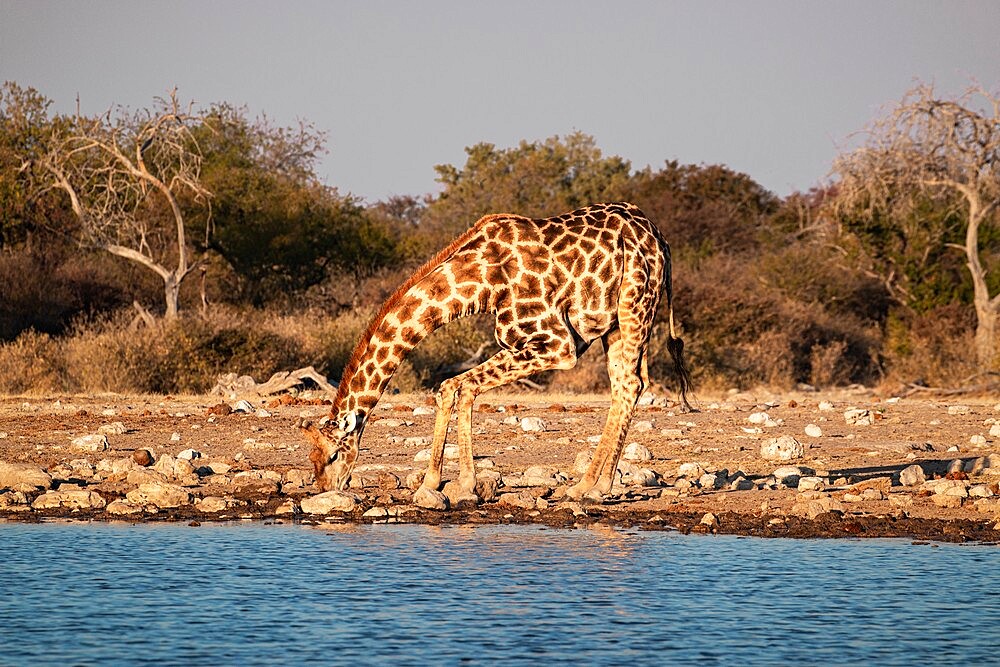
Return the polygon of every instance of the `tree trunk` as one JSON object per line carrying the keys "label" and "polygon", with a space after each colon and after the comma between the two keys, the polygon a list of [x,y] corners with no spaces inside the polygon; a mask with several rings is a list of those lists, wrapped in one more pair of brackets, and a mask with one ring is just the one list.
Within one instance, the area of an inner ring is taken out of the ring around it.
{"label": "tree trunk", "polygon": [[996,366],[996,336],[997,312],[992,308],[982,308],[977,304],[976,310],[977,324],[975,334],[975,348],[978,368],[982,371],[993,371]]}
{"label": "tree trunk", "polygon": [[165,303],[166,307],[165,314],[165,319],[169,321],[177,318],[178,312],[180,282],[174,274],[170,274],[164,278],[165,284]]}

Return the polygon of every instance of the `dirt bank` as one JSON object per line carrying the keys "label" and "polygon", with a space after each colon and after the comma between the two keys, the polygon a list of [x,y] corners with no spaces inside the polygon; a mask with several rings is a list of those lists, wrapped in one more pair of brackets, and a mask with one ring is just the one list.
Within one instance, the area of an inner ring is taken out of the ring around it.
{"label": "dirt bank", "polygon": [[[566,503],[561,495],[599,436],[607,408],[606,397],[492,393],[480,399],[474,423],[477,467],[496,484],[495,497],[477,507],[437,511],[411,507],[407,477],[425,465],[414,461],[428,445],[433,423],[430,395],[387,395],[371,417],[345,510],[303,512],[302,500],[314,496],[306,442],[293,426],[300,416],[321,417],[328,407],[302,400],[251,400],[252,412],[229,412],[237,400],[208,397],[49,396],[0,399],[0,461],[7,463],[0,486],[0,517],[27,522],[55,517],[125,520],[211,521],[244,518],[290,521],[546,523],[555,526],[600,523],[617,526],[790,537],[890,536],[952,541],[1000,542],[1000,435],[995,400],[981,397],[947,401],[883,396],[861,389],[828,393],[741,393],[698,397],[699,413],[677,414],[668,400],[640,406],[628,439],[633,459],[622,466],[622,483],[603,504]],[[777,444],[798,457],[785,461],[763,459],[760,446],[789,435]],[[154,464],[135,463],[134,456],[148,448]],[[444,477],[457,476],[457,466],[449,460]],[[35,473],[35,482],[16,477]]]}

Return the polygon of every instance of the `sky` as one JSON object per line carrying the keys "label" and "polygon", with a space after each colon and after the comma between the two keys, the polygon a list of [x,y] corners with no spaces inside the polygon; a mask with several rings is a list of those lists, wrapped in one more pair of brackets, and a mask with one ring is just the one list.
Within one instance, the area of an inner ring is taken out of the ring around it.
{"label": "sky", "polygon": [[116,105],[144,107],[176,85],[181,98],[203,106],[225,101],[289,126],[305,119],[327,134],[327,150],[317,168],[326,183],[371,203],[390,196],[438,193],[434,164],[464,165],[465,147],[486,141],[502,148],[578,131],[591,135],[604,153],[629,159],[635,170],[668,162],[728,165],[781,196],[826,182],[834,156],[851,145],[852,135],[897,102],[918,81],[933,83],[940,95],[956,95],[974,81],[992,90],[1000,90],[1000,3],[995,0],[818,1],[526,0],[232,1],[0,0],[0,78],[38,89],[59,113],[74,111],[78,95],[83,113],[98,113]]}

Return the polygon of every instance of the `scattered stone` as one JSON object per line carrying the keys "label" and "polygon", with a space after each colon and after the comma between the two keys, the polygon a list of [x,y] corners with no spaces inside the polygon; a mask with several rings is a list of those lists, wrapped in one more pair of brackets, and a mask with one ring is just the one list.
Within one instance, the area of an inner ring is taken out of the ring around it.
{"label": "scattered stone", "polygon": [[153,464],[155,460],[153,453],[148,449],[142,448],[134,451],[132,455],[132,461],[139,466],[147,467]]}
{"label": "scattered stone", "polygon": [[951,495],[940,494],[931,495],[931,501],[937,506],[947,508],[957,508],[961,507],[964,501],[963,497]]}
{"label": "scattered stone", "polygon": [[707,472],[704,467],[697,463],[689,462],[680,465],[677,475],[680,477],[684,477],[692,479],[697,479],[704,475]]}
{"label": "scattered stone", "polygon": [[381,519],[387,519],[389,516],[389,511],[384,507],[380,507],[376,506],[371,508],[363,513],[362,516],[366,518],[370,518],[378,520]]}
{"label": "scattered stone", "polygon": [[651,451],[646,447],[636,442],[628,444],[625,448],[623,454],[623,458],[628,461],[650,461],[653,457]]}
{"label": "scattered stone", "polygon": [[170,437],[170,441],[173,442],[178,442],[181,440],[181,436],[178,432],[173,432]]}
{"label": "scattered stone", "polygon": [[982,484],[978,485],[972,486],[968,489],[968,494],[970,497],[985,498],[991,497],[995,495],[991,488],[987,485]]}
{"label": "scattered stone", "polygon": [[814,470],[808,468],[796,466],[781,466],[773,471],[772,475],[777,483],[783,484],[788,487],[793,488],[797,487],[802,477],[813,475]]}
{"label": "scattered stone", "polygon": [[822,429],[818,426],[814,424],[810,423],[805,427],[804,431],[807,436],[814,438],[818,438],[822,437],[823,433]]}
{"label": "scattered stone", "polygon": [[536,497],[526,491],[500,494],[497,500],[497,504],[505,506],[527,509],[535,509],[537,506]]}
{"label": "scattered stone", "polygon": [[546,430],[546,426],[543,420],[538,417],[526,417],[520,420],[520,428],[525,432],[542,432]]}
{"label": "scattered stone", "polygon": [[798,491],[802,492],[805,491],[822,491],[825,487],[825,481],[823,478],[816,476],[804,476],[799,479],[797,487]]}
{"label": "scattered stone", "polygon": [[495,474],[486,474],[480,473],[476,478],[475,494],[484,502],[491,502],[495,500],[497,496],[500,480]]}
{"label": "scattered stone", "polygon": [[247,399],[242,399],[238,401],[232,407],[232,412],[247,413],[245,414],[253,413],[255,410],[253,406]]}
{"label": "scattered stone", "polygon": [[710,528],[717,528],[719,525],[719,521],[717,517],[712,512],[704,514],[699,523]]}
{"label": "scattered stone", "polygon": [[202,453],[196,450],[188,448],[182,451],[177,455],[177,459],[182,460],[190,461],[202,458]]}
{"label": "scattered stone", "polygon": [[792,436],[785,435],[777,438],[772,438],[763,443],[760,448],[760,456],[766,460],[775,461],[783,461],[801,458],[804,454],[804,446]]}
{"label": "scattered stone", "polygon": [[301,511],[308,514],[326,514],[332,511],[347,512],[353,511],[361,500],[359,496],[348,492],[334,490],[303,498],[300,502]]}
{"label": "scattered stone", "polygon": [[752,424],[757,425],[762,425],[771,419],[766,412],[753,412],[747,417],[747,421]]}
{"label": "scattered stone", "polygon": [[639,420],[633,422],[631,426],[631,430],[635,432],[648,432],[653,430],[654,426],[653,422],[648,420]]}
{"label": "scattered stone", "polygon": [[886,494],[890,492],[892,482],[891,477],[876,477],[860,481],[854,484],[850,487],[850,491],[855,493],[862,492],[869,489],[875,489],[882,493]]}
{"label": "scattered stone", "polygon": [[99,433],[76,437],[71,440],[71,447],[79,451],[98,452],[107,450],[109,445],[107,436]]}
{"label": "scattered stone", "polygon": [[915,486],[924,483],[926,480],[926,476],[923,469],[920,465],[914,464],[905,468],[900,472],[899,481],[902,486]]}
{"label": "scattered stone", "polygon": [[292,515],[300,513],[300,509],[297,503],[293,500],[289,499],[278,506],[275,510],[275,515]]}
{"label": "scattered stone", "polygon": [[427,509],[436,510],[447,510],[449,506],[448,497],[439,491],[420,486],[414,493],[412,501],[414,505]]}
{"label": "scattered stone", "polygon": [[835,409],[833,403],[826,401],[821,401],[818,405],[818,410],[823,411],[832,411]]}
{"label": "scattered stone", "polygon": [[407,475],[404,481],[405,486],[411,490],[415,491],[421,487],[425,474],[424,470],[412,471]]}
{"label": "scattered stone", "polygon": [[992,424],[989,431],[989,435],[992,437],[1000,437],[1000,422]]}
{"label": "scattered stone", "polygon": [[431,415],[435,414],[435,408],[428,406],[418,406],[413,409],[412,414],[416,416],[422,416]]}
{"label": "scattered stone", "polygon": [[121,499],[117,499],[106,506],[105,510],[108,514],[120,516],[123,515],[130,515],[142,513],[143,509],[141,506],[134,505],[126,500]]}
{"label": "scattered stone", "polygon": [[98,428],[98,434],[111,435],[121,435],[127,433],[128,429],[123,422],[118,421],[103,425]]}
{"label": "scattered stone", "polygon": [[969,443],[974,446],[979,447],[986,445],[987,441],[983,435],[978,434],[970,437]]}
{"label": "scattered stone", "polygon": [[187,490],[175,484],[153,482],[143,484],[126,494],[126,498],[130,503],[142,506],[150,504],[162,509],[182,506],[190,503],[191,497]]}
{"label": "scattered stone", "polygon": [[258,408],[254,413],[256,417],[261,418],[268,418],[272,416],[271,412],[263,408]]}
{"label": "scattered stone", "polygon": [[966,405],[952,405],[947,408],[947,414],[952,415],[966,415],[970,413],[970,407]]}
{"label": "scattered stone", "polygon": [[39,467],[21,463],[9,463],[0,461],[0,489],[7,489],[22,492],[30,492],[40,489],[48,489],[52,483],[52,477]]}
{"label": "scattered stone", "polygon": [[849,425],[856,425],[860,426],[871,425],[874,423],[874,417],[872,411],[865,409],[851,409],[844,412],[843,415],[845,422]]}
{"label": "scattered stone", "polygon": [[79,509],[100,509],[106,507],[106,501],[97,492],[85,489],[73,488],[49,491],[35,499],[31,507],[35,509],[54,509],[58,508]]}
{"label": "scattered stone", "polygon": [[196,510],[207,513],[215,513],[225,511],[231,507],[231,503],[225,498],[218,496],[207,496],[194,506]]}

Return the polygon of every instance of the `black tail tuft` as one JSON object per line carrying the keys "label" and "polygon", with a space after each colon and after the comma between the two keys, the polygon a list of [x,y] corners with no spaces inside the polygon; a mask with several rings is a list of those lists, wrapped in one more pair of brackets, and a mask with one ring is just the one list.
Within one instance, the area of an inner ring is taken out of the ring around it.
{"label": "black tail tuft", "polygon": [[667,347],[673,362],[680,386],[680,397],[686,411],[695,411],[688,401],[687,394],[691,386],[691,381],[689,373],[683,361],[683,352],[684,344],[681,338],[670,336],[667,341]]}

